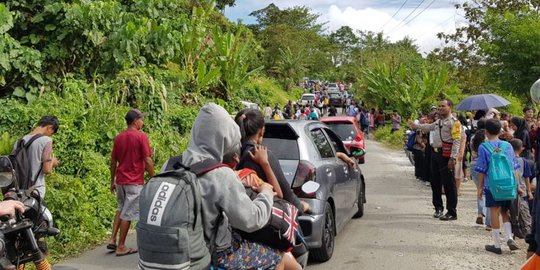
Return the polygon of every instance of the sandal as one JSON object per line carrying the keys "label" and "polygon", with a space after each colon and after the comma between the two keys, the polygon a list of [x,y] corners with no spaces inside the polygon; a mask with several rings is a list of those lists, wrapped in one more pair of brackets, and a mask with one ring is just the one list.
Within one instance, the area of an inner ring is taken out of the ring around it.
{"label": "sandal", "polygon": [[117,248],[117,245],[115,244],[110,243],[105,247],[109,250],[114,250],[114,252]]}
{"label": "sandal", "polygon": [[117,251],[116,255],[117,257],[129,255],[137,253],[138,251],[134,249],[130,248],[128,248],[126,252],[122,253],[118,253]]}

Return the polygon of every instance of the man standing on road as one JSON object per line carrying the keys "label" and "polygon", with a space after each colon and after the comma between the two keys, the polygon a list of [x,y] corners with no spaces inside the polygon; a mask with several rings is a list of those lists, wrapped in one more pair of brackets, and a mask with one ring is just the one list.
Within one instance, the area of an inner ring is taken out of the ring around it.
{"label": "man standing on road", "polygon": [[[425,132],[434,131],[438,131],[438,136],[433,136],[432,141],[433,150],[431,162],[431,173],[432,201],[436,211],[433,216],[442,220],[457,220],[457,196],[456,185],[454,179],[454,169],[459,152],[462,134],[462,130],[461,123],[452,116],[452,103],[449,99],[440,100],[438,108],[440,119],[431,124],[418,124],[410,123],[410,127],[414,129],[419,128]],[[443,215],[442,187],[443,185],[447,201],[447,213]]]}
{"label": "man standing on road", "polygon": [[[136,221],[139,217],[139,196],[144,183],[144,172],[147,171],[150,177],[154,176],[154,170],[149,141],[147,135],[142,130],[144,123],[143,121],[145,114],[136,109],[132,109],[126,114],[125,119],[128,126],[128,129],[117,135],[115,139],[111,157],[111,184],[110,189],[112,193],[116,192],[118,203],[118,208],[114,219],[112,235],[107,248],[116,251],[116,256],[122,256],[132,254],[138,251],[125,246],[125,242],[131,221]],[[120,235],[117,246],[116,242],[118,230],[120,231]]]}

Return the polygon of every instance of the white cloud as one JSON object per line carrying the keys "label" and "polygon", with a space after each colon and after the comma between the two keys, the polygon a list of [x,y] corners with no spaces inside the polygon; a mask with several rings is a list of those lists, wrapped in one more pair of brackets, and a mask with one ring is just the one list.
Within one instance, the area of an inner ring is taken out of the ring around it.
{"label": "white cloud", "polygon": [[[437,39],[436,34],[440,32],[452,32],[455,28],[455,16],[455,9],[451,8],[428,9],[406,25],[403,23],[410,20],[423,9],[419,9],[404,22],[405,17],[414,9],[402,9],[396,17],[392,18],[395,10],[376,9],[370,8],[356,9],[351,7],[341,8],[333,5],[328,8],[328,11],[322,14],[321,21],[327,21],[328,30],[333,31],[341,27],[346,25],[356,30],[360,30],[377,32],[384,31],[384,35],[389,37],[390,41],[396,41],[402,39],[407,36],[415,40],[422,53],[426,53],[441,45],[441,42]],[[382,28],[386,23],[386,27]]]}
{"label": "white cloud", "polygon": [[[385,36],[388,36],[391,41],[396,41],[408,36],[416,41],[422,53],[426,54],[436,47],[440,47],[441,43],[435,35],[440,32],[454,32],[457,23],[463,22],[462,18],[456,14],[456,10],[453,6],[455,2],[461,3],[465,0],[457,0],[437,1],[408,24],[404,26],[404,21],[409,21],[427,7],[431,1],[423,2],[419,0],[408,1],[404,8],[399,11],[395,18],[390,19],[402,4],[403,0],[302,0],[260,0],[256,1],[246,0],[238,0],[236,6],[226,10],[226,16],[232,19],[243,18],[246,23],[254,23],[254,18],[247,16],[250,12],[265,7],[272,2],[282,9],[294,6],[306,6],[321,15],[320,22],[327,22],[328,31],[333,31],[345,25],[357,30],[365,30],[377,32],[384,31]],[[423,3],[414,13],[405,20],[406,16],[412,12],[419,3]],[[385,27],[381,28],[387,23]]]}

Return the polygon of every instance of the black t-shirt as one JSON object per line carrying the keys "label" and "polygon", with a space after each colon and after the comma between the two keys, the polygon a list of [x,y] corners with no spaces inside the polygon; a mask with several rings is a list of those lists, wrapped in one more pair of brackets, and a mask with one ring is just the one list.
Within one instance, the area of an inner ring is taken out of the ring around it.
{"label": "black t-shirt", "polygon": [[329,116],[336,116],[337,112],[337,109],[335,107],[331,107],[329,110]]}

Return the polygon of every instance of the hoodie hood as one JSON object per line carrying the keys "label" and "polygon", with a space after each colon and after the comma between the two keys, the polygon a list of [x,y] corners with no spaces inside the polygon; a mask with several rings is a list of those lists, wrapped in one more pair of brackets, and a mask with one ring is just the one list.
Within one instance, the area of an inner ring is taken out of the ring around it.
{"label": "hoodie hood", "polygon": [[184,165],[189,166],[200,161],[207,159],[213,159],[222,162],[224,154],[234,151],[240,151],[240,146],[241,134],[238,126],[233,120],[227,111],[222,107],[214,103],[207,103],[199,112],[192,127],[190,141],[187,150],[183,153],[182,158]]}

